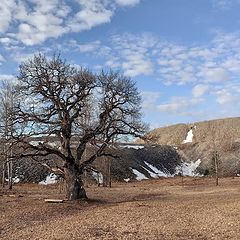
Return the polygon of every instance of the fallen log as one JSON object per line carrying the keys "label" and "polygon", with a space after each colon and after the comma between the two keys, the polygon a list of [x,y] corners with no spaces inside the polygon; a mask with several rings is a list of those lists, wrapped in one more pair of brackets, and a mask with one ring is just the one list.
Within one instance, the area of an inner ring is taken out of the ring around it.
{"label": "fallen log", "polygon": [[65,201],[62,199],[45,199],[44,201],[47,203],[62,203]]}

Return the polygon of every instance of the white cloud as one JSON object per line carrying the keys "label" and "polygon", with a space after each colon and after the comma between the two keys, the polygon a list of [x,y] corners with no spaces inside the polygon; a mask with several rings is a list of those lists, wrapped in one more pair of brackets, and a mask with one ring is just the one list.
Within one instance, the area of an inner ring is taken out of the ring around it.
{"label": "white cloud", "polygon": [[12,17],[13,11],[15,7],[15,1],[13,0],[1,0],[0,3],[0,14],[1,18],[0,25],[0,34],[1,32],[3,33],[8,30],[10,24],[12,20]]}
{"label": "white cloud", "polygon": [[[94,57],[100,58],[105,62],[105,66],[118,69],[123,70],[125,75],[132,77],[143,75],[150,75],[157,80],[167,85],[185,85],[190,84],[191,88],[188,96],[194,98],[187,101],[186,97],[174,99],[170,101],[160,105],[154,102],[157,96],[153,93],[152,98],[145,95],[143,104],[145,109],[149,108],[158,111],[173,111],[179,109],[183,106],[185,114],[187,111],[185,106],[193,106],[194,103],[201,102],[199,98],[208,92],[207,98],[211,95],[216,97],[216,103],[230,102],[231,99],[235,99],[237,86],[239,82],[240,66],[240,33],[221,33],[217,32],[214,38],[208,44],[188,47],[189,46],[170,43],[162,40],[148,33],[145,33],[136,35],[127,33],[120,35],[113,35],[108,42],[102,42],[98,41],[83,43],[71,41],[71,45],[77,50],[84,53],[94,53]],[[229,93],[222,94],[218,93],[219,89],[227,89]],[[159,69],[155,68],[159,65]]]}
{"label": "white cloud", "polygon": [[127,54],[124,56],[125,60],[126,61],[122,63],[122,67],[126,76],[134,77],[140,75],[148,75],[152,73],[153,71],[153,65],[150,59],[144,59],[144,55],[143,55],[140,53],[136,53],[130,52],[132,53]]}
{"label": "white cloud", "polygon": [[[149,75],[153,73],[154,69],[154,64],[152,58],[152,50],[156,43],[156,39],[150,34],[144,33],[140,35],[127,34],[121,35],[116,35],[112,37],[112,54],[114,58],[109,57],[112,61],[110,63],[113,67],[114,65],[118,66],[121,65],[125,75],[133,77],[140,75]],[[107,64],[109,65],[109,61]]]}
{"label": "white cloud", "polygon": [[4,48],[8,49],[8,47],[10,47],[14,45],[17,45],[18,43],[19,42],[11,38],[7,37],[3,37],[1,38],[0,39],[0,43],[6,47]]}
{"label": "white cloud", "polygon": [[161,94],[160,92],[147,91],[143,91],[141,95],[142,95],[143,103],[142,102],[142,107],[147,111],[151,110],[155,110],[157,104],[157,100],[160,98]]}
{"label": "white cloud", "polygon": [[103,1],[97,0],[91,0],[93,1],[85,0],[80,0],[76,1],[78,2],[81,8],[72,18],[68,20],[67,24],[71,29],[74,32],[80,32],[84,30],[88,30],[92,28],[101,24],[110,22],[114,12],[113,9],[107,9],[108,5],[103,3]]}
{"label": "white cloud", "polygon": [[0,53],[0,62],[4,62],[5,60],[5,59]]}
{"label": "white cloud", "polygon": [[17,51],[12,54],[12,58],[18,63],[20,64],[21,63],[33,57],[34,54],[32,53],[25,53],[21,51]]}
{"label": "white cloud", "polygon": [[121,68],[121,65],[119,61],[119,58],[114,56],[108,57],[108,60],[106,61],[106,65],[111,68]]}
{"label": "white cloud", "polygon": [[205,82],[221,82],[228,81],[230,78],[228,71],[227,71],[224,69],[219,67],[217,68],[204,68],[198,75],[203,77]]}
{"label": "white cloud", "polygon": [[222,65],[224,65],[222,66],[230,71],[235,72],[237,71],[237,73],[240,69],[240,60],[237,56],[235,57],[234,56],[226,58],[226,60],[224,60]]}
{"label": "white cloud", "polygon": [[213,4],[213,7],[216,9],[227,10],[235,6],[236,5],[240,4],[240,1],[238,0],[212,0]]}
{"label": "white cloud", "polygon": [[154,50],[154,54],[158,58],[154,60],[159,67],[159,79],[167,85],[175,84],[180,85],[191,83],[205,84],[208,83],[223,83],[231,81],[239,75],[240,71],[240,32],[228,33],[217,31],[215,33],[215,37],[207,44],[188,47],[187,45],[181,45],[169,42],[159,40]]}
{"label": "white cloud", "polygon": [[139,0],[116,0],[116,2],[118,5],[125,6],[133,6],[139,3],[141,1]]}
{"label": "white cloud", "polygon": [[15,81],[16,79],[16,77],[12,75],[4,74],[0,74],[0,81],[3,81],[1,80],[6,81],[4,80],[9,81]]}
{"label": "white cloud", "polygon": [[237,102],[240,100],[240,97],[237,95],[232,94],[234,93],[227,91],[229,90],[224,89],[222,90],[220,90],[216,92],[217,97],[216,101],[218,102],[216,103],[223,104],[227,104]]}
{"label": "white cloud", "polygon": [[[236,87],[239,81],[238,77],[240,73],[240,33],[221,33],[217,32],[212,40],[208,44],[191,46],[177,44],[164,41],[148,33],[145,33],[136,35],[127,33],[110,37],[106,42],[96,40],[88,42],[69,41],[68,45],[64,45],[65,49],[76,50],[84,54],[88,54],[102,59],[104,63],[101,62],[101,67],[106,67],[116,68],[124,71],[125,75],[132,77],[143,75],[149,75],[168,85],[178,85],[191,84],[190,92],[188,98],[186,97],[187,93],[184,97],[175,97],[164,103],[159,104],[160,93],[157,91],[143,94],[143,106],[146,112],[148,110],[159,112],[165,112],[168,114],[176,114],[181,116],[195,114],[199,114],[198,107],[203,108],[201,104],[204,99],[200,98],[206,93],[209,94],[203,97],[214,96],[216,103],[223,106],[239,99],[237,96]],[[15,51],[13,55],[16,61],[20,62],[32,56]],[[0,38],[0,42],[7,42],[12,40]],[[225,88],[225,92],[220,91]]]}
{"label": "white cloud", "polygon": [[33,4],[33,9],[29,8],[29,6],[22,4],[24,3],[19,3],[16,10],[17,11],[15,19],[18,20],[18,31],[15,35],[16,38],[22,42],[27,45],[32,45],[39,44],[45,41],[49,38],[57,38],[68,32],[69,28],[65,24],[64,18],[69,14],[70,10],[63,1],[58,0],[54,0],[50,1],[46,0],[39,1],[35,0],[30,0],[31,4]]}
{"label": "white cloud", "polygon": [[110,22],[117,9],[123,6],[133,6],[139,3],[141,0],[118,0],[115,2],[108,0],[77,0],[73,1],[63,0],[30,0],[26,1],[8,0],[2,0],[0,3],[0,13],[1,17],[0,26],[0,33],[8,35],[20,41],[26,45],[30,46],[43,43],[50,38],[57,38],[67,33],[74,32],[80,32],[85,30],[89,30],[94,27],[102,24]]}
{"label": "white cloud", "polygon": [[98,48],[101,48],[101,43],[100,41],[96,41],[85,43],[79,43],[75,40],[71,40],[70,42],[69,40],[69,44],[74,48],[82,53],[92,53],[100,49]]}
{"label": "white cloud", "polygon": [[191,112],[191,108],[196,106],[203,102],[203,99],[197,98],[190,99],[185,97],[173,97],[171,101],[169,103],[161,104],[157,106],[157,109],[162,112],[166,112],[169,114],[173,114],[182,115],[189,114],[187,113]]}
{"label": "white cloud", "polygon": [[201,84],[196,85],[192,90],[192,93],[194,97],[200,97],[206,93],[209,89],[209,86],[207,85]]}

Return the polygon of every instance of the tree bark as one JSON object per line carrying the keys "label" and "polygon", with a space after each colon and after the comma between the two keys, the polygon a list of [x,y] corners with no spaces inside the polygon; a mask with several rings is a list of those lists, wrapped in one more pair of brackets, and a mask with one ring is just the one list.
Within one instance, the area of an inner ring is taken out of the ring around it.
{"label": "tree bark", "polygon": [[70,200],[87,199],[86,193],[84,187],[83,188],[83,183],[81,177],[76,169],[72,166],[68,168],[65,168],[64,170],[66,182],[66,185],[67,199]]}

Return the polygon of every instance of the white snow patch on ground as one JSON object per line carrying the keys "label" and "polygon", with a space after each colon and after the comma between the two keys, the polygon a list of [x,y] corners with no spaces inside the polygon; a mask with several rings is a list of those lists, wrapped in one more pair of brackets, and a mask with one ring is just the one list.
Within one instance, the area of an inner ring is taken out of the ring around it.
{"label": "white snow patch on ground", "polygon": [[47,144],[52,147],[55,148],[60,148],[61,146],[60,147],[60,142],[48,142]]}
{"label": "white snow patch on ground", "polygon": [[135,169],[131,168],[130,168],[132,171],[136,176],[136,180],[138,180],[139,181],[148,179],[144,174]]}
{"label": "white snow patch on ground", "polygon": [[128,178],[124,179],[125,182],[129,182],[130,180],[130,178]]}
{"label": "white snow patch on ground", "polygon": [[172,175],[168,173],[166,173],[160,170],[154,166],[149,163],[145,161],[144,162],[153,172],[153,173],[150,171],[146,169],[149,173],[151,177],[155,178],[162,177],[172,177]]}
{"label": "white snow patch on ground", "polygon": [[57,182],[57,175],[56,175],[53,173],[52,173],[46,177],[46,179],[38,183],[41,185],[45,185],[54,184]]}
{"label": "white snow patch on ground", "polygon": [[121,147],[126,148],[139,149],[141,149],[145,147],[142,145],[124,145]]}
{"label": "white snow patch on ground", "polygon": [[13,183],[19,183],[20,182],[20,178],[18,178],[17,176],[12,179],[13,181]]}
{"label": "white snow patch on ground", "polygon": [[176,167],[176,173],[174,174],[179,174],[179,173],[183,175],[184,176],[200,176],[196,171],[197,167],[200,165],[201,161],[199,158],[196,162],[190,161],[192,162],[186,163],[188,162],[183,162],[181,165]]}
{"label": "white snow patch on ground", "polygon": [[40,144],[44,142],[42,141],[30,141],[29,143],[34,146],[38,146]]}
{"label": "white snow patch on ground", "polygon": [[[20,178],[16,177],[14,177],[13,179],[12,177],[12,182],[15,183],[19,183],[20,182]],[[8,182],[10,180],[7,178],[5,178],[5,181]]]}
{"label": "white snow patch on ground", "polygon": [[191,143],[193,140],[193,135],[194,137],[193,132],[193,131],[194,130],[190,129],[187,134],[186,138],[183,142],[184,144],[187,143]]}
{"label": "white snow patch on ground", "polygon": [[158,175],[155,173],[154,173],[148,169],[142,166],[142,168],[146,170],[152,178],[158,178]]}
{"label": "white snow patch on ground", "polygon": [[99,172],[99,173],[92,171],[92,174],[93,178],[98,182],[96,183],[103,184],[103,177],[102,173]]}
{"label": "white snow patch on ground", "polygon": [[[174,174],[170,174],[170,173],[167,169],[163,167],[164,169],[164,171],[159,170],[158,168],[149,163],[145,161],[143,162],[152,170],[147,169],[147,168],[142,166],[142,168],[146,170],[152,178],[156,178],[163,177],[167,178],[169,177],[173,177],[176,175],[181,174],[184,176],[188,176],[192,177],[197,176],[201,176],[200,174],[196,172],[196,170],[199,166],[201,162],[201,161],[199,158],[197,161],[193,162],[194,161],[188,162],[184,162],[180,164],[182,165],[177,166]],[[136,176],[136,180],[140,181],[143,180],[148,179],[144,174],[135,169],[130,167],[130,168],[132,171]],[[124,181],[128,182],[131,179],[124,179]]]}

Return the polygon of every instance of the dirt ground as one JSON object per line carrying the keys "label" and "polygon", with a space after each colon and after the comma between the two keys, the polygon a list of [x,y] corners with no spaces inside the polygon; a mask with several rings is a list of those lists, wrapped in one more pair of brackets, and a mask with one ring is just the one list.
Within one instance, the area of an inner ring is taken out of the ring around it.
{"label": "dirt ground", "polygon": [[181,178],[151,180],[132,183],[113,183],[112,189],[93,186],[87,188],[88,201],[56,203],[45,203],[44,198],[64,198],[64,194],[59,194],[59,186],[42,186],[35,184],[16,184],[11,192],[0,188],[0,239],[42,239],[60,239],[64,240],[73,239],[117,239],[159,239],[163,240],[186,239],[214,239],[218,240],[225,239],[240,239],[240,178],[233,178],[220,179],[220,186],[214,186],[214,179],[204,178],[184,178],[184,186],[181,185]]}

